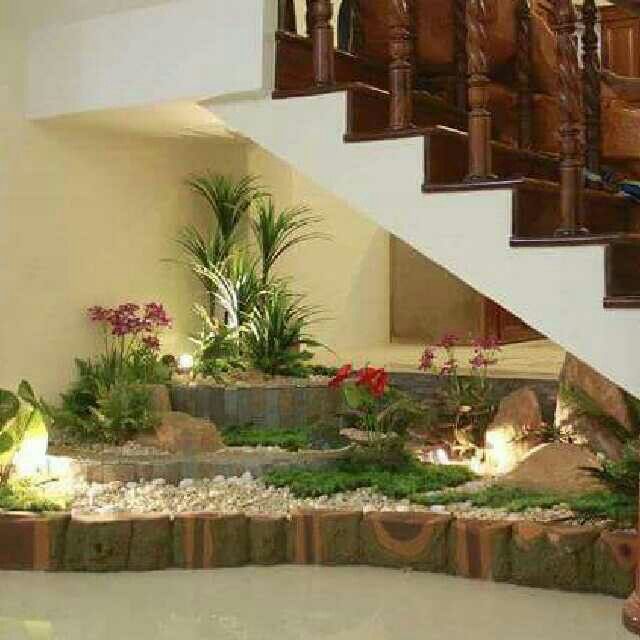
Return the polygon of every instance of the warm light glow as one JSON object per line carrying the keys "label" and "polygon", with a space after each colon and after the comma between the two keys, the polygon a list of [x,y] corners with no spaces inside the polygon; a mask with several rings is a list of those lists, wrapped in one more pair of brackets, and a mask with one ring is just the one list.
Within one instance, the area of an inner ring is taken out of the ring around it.
{"label": "warm light glow", "polygon": [[42,433],[38,433],[26,436],[15,455],[12,462],[16,477],[27,477],[47,472],[47,460],[48,436],[46,432]]}
{"label": "warm light glow", "polygon": [[193,369],[194,365],[194,359],[193,355],[189,354],[181,354],[178,359],[178,370],[182,373],[189,373]]}
{"label": "warm light glow", "polygon": [[487,454],[487,458],[488,466],[493,474],[502,474],[507,473],[513,469],[517,463],[517,459],[511,430],[503,429],[495,429],[487,432],[486,436]]}

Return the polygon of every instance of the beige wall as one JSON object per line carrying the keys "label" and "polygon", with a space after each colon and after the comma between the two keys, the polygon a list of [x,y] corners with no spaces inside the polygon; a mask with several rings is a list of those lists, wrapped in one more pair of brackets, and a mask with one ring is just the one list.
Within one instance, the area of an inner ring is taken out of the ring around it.
{"label": "beige wall", "polygon": [[190,138],[161,139],[60,124],[27,122],[23,117],[24,35],[15,21],[0,25],[0,303],[0,386],[14,386],[22,376],[31,380],[38,390],[53,400],[73,373],[73,357],[90,355],[97,347],[96,335],[84,317],[84,309],[93,304],[115,304],[128,300],[164,302],[176,320],[175,331],[167,342],[168,349],[178,351],[186,347],[186,335],[192,328],[191,305],[198,292],[186,270],[162,260],[177,257],[174,239],[181,224],[202,220],[203,208],[183,184],[186,174],[208,167],[241,174],[245,166],[245,146]]}
{"label": "beige wall", "polygon": [[397,238],[391,237],[391,245],[392,335],[395,340],[432,343],[446,333],[453,332],[460,336],[479,335],[482,329],[482,305],[483,297],[463,282]]}
{"label": "beige wall", "polygon": [[248,172],[262,175],[265,184],[271,188],[279,207],[305,203],[324,219],[319,230],[332,236],[330,241],[318,241],[299,247],[286,257],[281,264],[281,273],[291,277],[296,289],[308,294],[310,303],[321,308],[327,319],[314,327],[318,338],[336,352],[335,360],[341,360],[341,352],[347,352],[350,348],[384,344],[389,340],[389,240],[386,232],[282,162],[256,146],[251,146],[248,158]]}

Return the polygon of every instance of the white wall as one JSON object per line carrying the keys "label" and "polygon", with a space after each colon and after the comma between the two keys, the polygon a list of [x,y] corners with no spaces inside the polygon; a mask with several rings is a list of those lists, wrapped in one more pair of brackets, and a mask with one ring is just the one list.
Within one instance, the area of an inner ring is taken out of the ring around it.
{"label": "white wall", "polygon": [[172,0],[126,11],[117,12],[65,24],[54,24],[32,31],[29,37],[29,56],[27,96],[27,115],[33,118],[44,118],[85,111],[155,104],[178,100],[197,99],[238,92],[254,92],[263,90],[263,65],[271,66],[272,39],[262,37],[267,26],[273,31],[275,3],[253,0]]}

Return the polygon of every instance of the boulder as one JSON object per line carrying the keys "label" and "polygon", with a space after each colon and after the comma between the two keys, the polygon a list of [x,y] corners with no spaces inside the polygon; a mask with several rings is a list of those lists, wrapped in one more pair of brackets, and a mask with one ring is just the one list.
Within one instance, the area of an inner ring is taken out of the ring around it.
{"label": "boulder", "polygon": [[[574,388],[586,394],[603,412],[615,420],[626,431],[631,435],[636,433],[624,391],[574,356],[567,354],[560,376],[560,387]],[[623,441],[614,431],[599,420],[585,416],[576,415],[576,411],[563,400],[560,393],[557,403],[555,420],[557,425],[570,435],[575,435],[578,441],[583,440],[595,451],[602,453],[612,460],[620,460],[623,449]]]}
{"label": "boulder", "polygon": [[606,490],[606,486],[582,468],[597,467],[601,466],[597,457],[586,448],[577,445],[560,443],[542,444],[531,450],[514,471],[507,474],[500,479],[499,484],[505,486],[517,487],[534,491],[552,492],[564,494],[592,492]]}
{"label": "boulder", "polygon": [[166,412],[161,415],[161,419],[153,435],[146,434],[139,437],[137,441],[147,446],[153,446],[174,453],[196,453],[217,451],[225,446],[214,424],[207,420],[193,417],[188,414],[179,412]]}
{"label": "boulder", "polygon": [[160,384],[156,384],[154,385],[147,385],[147,388],[150,393],[150,406],[153,411],[159,414],[167,413],[172,411],[172,408],[169,389],[166,385]]}
{"label": "boulder", "polygon": [[542,414],[540,404],[534,391],[527,386],[511,393],[502,400],[497,413],[492,423],[488,428],[486,434],[486,456],[487,472],[494,474],[502,474],[513,470],[517,465],[535,445],[539,444],[534,435],[528,437],[527,433],[539,427],[542,422]]}

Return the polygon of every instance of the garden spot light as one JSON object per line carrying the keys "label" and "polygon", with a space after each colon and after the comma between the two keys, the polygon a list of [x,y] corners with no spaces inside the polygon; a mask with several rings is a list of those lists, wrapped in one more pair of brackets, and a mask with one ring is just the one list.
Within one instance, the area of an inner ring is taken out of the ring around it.
{"label": "garden spot light", "polygon": [[193,355],[189,354],[181,354],[178,359],[178,372],[182,374],[189,374],[193,370],[194,364],[194,359]]}

